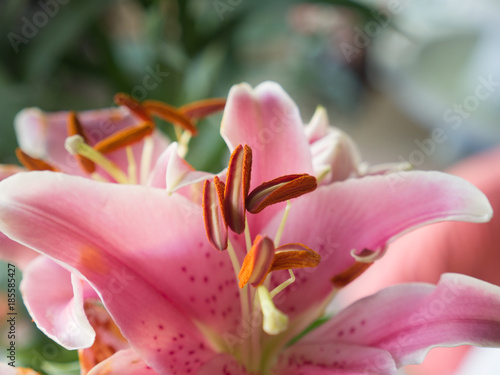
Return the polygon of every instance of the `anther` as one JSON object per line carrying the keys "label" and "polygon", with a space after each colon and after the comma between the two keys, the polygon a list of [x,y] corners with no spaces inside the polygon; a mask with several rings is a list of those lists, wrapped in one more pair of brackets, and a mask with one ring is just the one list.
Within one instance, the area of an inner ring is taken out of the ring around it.
{"label": "anther", "polygon": [[264,182],[253,190],[246,198],[246,207],[248,211],[255,214],[260,212],[265,208],[270,205],[286,201],[290,199],[295,198],[315,190],[317,186],[317,182],[315,177],[307,174],[293,174],[279,177],[270,181]]}
{"label": "anther", "polygon": [[357,278],[369,268],[373,263],[356,262],[344,271],[338,274],[331,279],[331,281],[334,287],[339,288],[345,287]]}
{"label": "anther", "polygon": [[245,146],[239,145],[233,152],[230,159],[227,174],[224,198],[224,210],[226,219],[229,226],[236,233],[241,234],[245,229],[245,217],[246,213],[245,206],[245,201],[249,191],[251,174],[252,155],[252,151],[250,147],[246,145]]}
{"label": "anther", "polygon": [[122,93],[117,93],[114,97],[114,102],[118,105],[124,106],[128,108],[131,112],[143,121],[149,122],[153,122],[152,118],[148,114],[140,103],[132,97],[126,94]]}
{"label": "anther", "polygon": [[[75,112],[71,111],[68,115],[67,128],[67,132],[68,136],[78,135],[82,137],[84,141],[88,144],[88,139],[82,126]],[[76,158],[79,165],[85,172],[90,174],[94,173],[96,168],[94,163],[90,160],[86,158],[79,155],[75,155]]]}
{"label": "anther", "polygon": [[179,126],[197,136],[198,131],[191,121],[190,118],[183,114],[176,108],[160,101],[154,100],[146,100],[142,103],[142,107],[148,115],[154,115],[162,119],[172,123]]}
{"label": "anther", "polygon": [[153,123],[149,122],[144,122],[138,125],[128,127],[114,133],[110,136],[102,140],[95,145],[94,149],[104,154],[112,152],[117,150],[134,144],[141,141],[146,137],[152,134],[155,127]]}
{"label": "anther", "polygon": [[301,268],[310,268],[318,266],[321,260],[321,256],[316,252],[305,245],[300,243],[290,243],[276,248],[274,258],[270,272],[281,270]]}
{"label": "anther", "polygon": [[182,114],[190,118],[202,118],[210,115],[213,113],[223,110],[225,106],[226,102],[226,98],[211,98],[190,103],[185,105],[178,108],[178,111]]}
{"label": "anther", "polygon": [[19,161],[27,170],[34,171],[49,171],[58,172],[59,169],[40,159],[31,157],[19,148],[18,147],[15,151],[17,157]]}
{"label": "anther", "polygon": [[207,238],[212,245],[219,250],[225,250],[228,245],[228,238],[227,225],[222,211],[224,190],[224,185],[215,175],[213,182],[206,180],[203,187],[202,198],[202,207]]}
{"label": "anther", "polygon": [[245,257],[238,276],[239,282],[239,287],[242,288],[248,283],[255,287],[263,283],[268,273],[270,272],[274,257],[274,246],[273,241],[266,236],[264,237],[258,235],[255,240],[250,250]]}

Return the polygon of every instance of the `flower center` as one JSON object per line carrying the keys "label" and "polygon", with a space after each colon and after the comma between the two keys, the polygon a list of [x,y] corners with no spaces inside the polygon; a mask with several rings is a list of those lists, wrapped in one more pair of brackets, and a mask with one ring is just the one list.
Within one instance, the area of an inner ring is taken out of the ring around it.
{"label": "flower center", "polygon": [[[230,158],[225,184],[216,176],[213,181],[205,181],[202,197],[203,213],[207,237],[210,243],[219,251],[228,251],[239,285],[242,322],[246,322],[257,315],[262,317],[262,326],[253,327],[249,339],[241,343],[239,361],[251,372],[260,370],[262,354],[261,342],[265,339],[265,335],[277,335],[288,329],[288,317],[275,306],[273,298],[295,280],[292,268],[317,267],[322,257],[304,244],[294,243],[279,246],[290,208],[290,199],[298,197],[314,190],[317,185],[315,177],[305,174],[285,175],[259,185],[249,193],[252,162],[252,151],[250,147],[239,145],[233,152]],[[252,242],[246,211],[256,215],[272,204],[288,201],[274,241],[265,235],[256,235]],[[228,235],[228,228],[234,232],[245,236],[246,254],[241,265]],[[290,278],[270,292],[268,274],[279,270],[289,270]]]}

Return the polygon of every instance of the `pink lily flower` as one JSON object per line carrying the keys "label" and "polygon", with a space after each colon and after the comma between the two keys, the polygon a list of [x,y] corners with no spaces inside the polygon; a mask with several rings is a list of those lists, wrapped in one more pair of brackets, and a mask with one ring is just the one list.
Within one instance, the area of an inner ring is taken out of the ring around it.
{"label": "pink lily flower", "polygon": [[[491,221],[483,225],[447,222],[421,228],[395,241],[390,247],[390,254],[378,262],[344,291],[344,300],[348,303],[376,292],[388,286],[404,282],[426,282],[435,283],[443,272],[456,272],[471,276],[500,286],[499,266],[500,262],[500,218],[495,215]],[[496,212],[500,207],[500,171],[497,167],[500,160],[500,149],[497,148],[468,158],[449,169],[450,173],[465,179],[481,189],[487,197]],[[474,355],[474,349],[463,346],[451,349],[434,349],[426,358],[423,364],[405,369],[409,375],[447,375],[458,374],[469,359],[469,355]],[[497,355],[497,367],[500,363]],[[481,357],[484,366],[485,359]]]}
{"label": "pink lily flower", "polygon": [[[53,172],[36,172],[12,176],[0,183],[0,230],[10,238],[57,260],[62,266],[80,275],[92,286],[131,347],[117,352],[94,368],[88,374],[207,374],[258,375],[276,374],[395,374],[400,366],[421,361],[428,349],[436,345],[453,346],[464,342],[486,346],[500,346],[500,289],[469,277],[453,274],[445,275],[437,285],[423,284],[398,285],[356,302],[307,334],[303,332],[320,317],[336,292],[355,277],[395,237],[419,226],[445,220],[484,222],[491,218],[491,205],[478,189],[460,178],[437,172],[399,172],[396,184],[390,174],[351,178],[312,189],[313,157],[297,107],[279,85],[266,82],[253,90],[246,84],[231,88],[223,119],[222,135],[233,152],[225,182],[218,177],[205,183],[202,206],[184,194],[166,194],[164,189],[145,186],[110,184]],[[110,290],[110,278],[120,274],[123,281]],[[293,283],[288,268],[303,268],[294,272]],[[290,206],[282,201],[294,198]]]}

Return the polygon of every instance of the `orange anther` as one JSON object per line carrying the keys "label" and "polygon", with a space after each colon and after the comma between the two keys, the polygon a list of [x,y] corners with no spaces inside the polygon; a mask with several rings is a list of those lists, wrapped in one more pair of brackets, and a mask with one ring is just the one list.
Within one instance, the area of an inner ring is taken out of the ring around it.
{"label": "orange anther", "polygon": [[202,206],[205,228],[208,240],[213,246],[219,250],[225,250],[228,245],[228,237],[227,226],[222,209],[224,190],[224,185],[215,175],[213,185],[210,180],[206,180],[203,187],[202,198]]}
{"label": "orange anther", "polygon": [[21,164],[27,169],[31,171],[51,171],[58,172],[59,169],[40,159],[34,158],[30,156],[23,151],[18,147],[15,152],[18,159]]}
{"label": "orange anther", "polygon": [[122,93],[117,93],[114,98],[114,102],[118,105],[126,106],[132,113],[142,120],[148,122],[153,122],[152,118],[148,114],[140,103],[132,97],[126,94]]}
{"label": "orange anther", "polygon": [[307,174],[295,174],[291,175],[285,175],[263,183],[257,187],[250,193],[246,199],[246,206],[248,211],[255,214],[260,212],[267,206],[285,201],[297,197],[315,190],[317,186],[317,182],[315,177]]}
{"label": "orange anther", "polygon": [[167,121],[180,126],[184,129],[190,131],[193,135],[197,135],[198,131],[191,121],[190,118],[183,114],[176,108],[160,101],[154,100],[146,100],[141,104],[147,114],[154,115]]}
{"label": "orange anther", "polygon": [[226,102],[226,98],[211,98],[190,103],[180,107],[178,109],[180,113],[190,118],[202,118],[210,115],[213,113],[223,110],[225,106]]}
{"label": "orange anther", "polygon": [[300,243],[290,243],[276,248],[273,263],[270,272],[282,270],[301,268],[310,268],[315,267],[321,262],[321,256],[317,253],[305,245]]}
{"label": "orange anther", "polygon": [[[88,139],[82,126],[75,112],[72,111],[68,113],[67,130],[68,136],[80,135],[88,145]],[[79,155],[75,155],[80,167],[86,172],[90,174],[94,172],[96,168],[95,163],[88,159]]]}
{"label": "orange anther", "polygon": [[255,287],[261,285],[270,271],[273,262],[274,254],[274,245],[272,240],[267,237],[263,237],[258,234],[250,250],[245,257],[238,276],[239,282],[239,287],[242,288],[249,282]]}
{"label": "orange anther", "polygon": [[114,133],[113,134],[97,143],[94,147],[95,150],[105,154],[106,153],[112,152],[122,148],[129,146],[142,140],[147,136],[151,135],[155,127],[153,123],[149,122],[144,122],[138,125],[128,127]]}
{"label": "orange anther", "polygon": [[332,284],[336,287],[340,288],[344,287],[353,281],[368,269],[373,263],[356,262],[344,271],[338,274],[331,279]]}
{"label": "orange anther", "polygon": [[252,151],[250,147],[246,145],[245,146],[239,145],[233,152],[230,158],[227,173],[226,183],[224,197],[224,210],[226,219],[229,227],[236,233],[241,234],[245,228],[245,200],[249,191],[251,175],[252,155]]}

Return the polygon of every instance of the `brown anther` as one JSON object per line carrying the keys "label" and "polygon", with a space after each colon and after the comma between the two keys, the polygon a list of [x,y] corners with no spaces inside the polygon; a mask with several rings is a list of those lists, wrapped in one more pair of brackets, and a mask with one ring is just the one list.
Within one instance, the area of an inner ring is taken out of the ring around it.
{"label": "brown anther", "polygon": [[[71,111],[68,115],[67,128],[67,132],[68,136],[80,135],[88,145],[88,139],[82,126],[75,112]],[[80,167],[87,173],[92,174],[96,168],[95,163],[88,159],[79,155],[74,155]]]}
{"label": "brown anther", "polygon": [[301,268],[309,268],[316,267],[321,262],[321,256],[317,253],[305,245],[300,243],[290,243],[276,248],[273,263],[270,272],[282,270]]}
{"label": "brown anther", "polygon": [[58,172],[59,169],[40,159],[34,158],[30,156],[23,151],[18,147],[15,152],[17,157],[19,161],[27,170],[34,171],[49,171]]}
{"label": "brown anther", "polygon": [[252,158],[252,149],[248,146],[237,145],[230,158],[227,173],[224,197],[224,212],[229,227],[236,233],[241,234],[245,229],[245,217],[246,213],[245,206],[245,202],[250,186]]}
{"label": "brown anther", "polygon": [[245,257],[238,276],[239,282],[239,287],[243,288],[249,281],[253,287],[257,287],[263,283],[268,273],[270,272],[274,257],[275,251],[273,241],[267,237],[263,237],[258,234],[250,250]]}
{"label": "brown anther", "polygon": [[337,288],[342,288],[349,284],[357,278],[369,268],[373,263],[356,262],[344,271],[338,274],[331,279],[333,286]]}
{"label": "brown anther", "polygon": [[142,140],[147,136],[151,135],[155,128],[154,124],[150,122],[145,122],[134,126],[130,126],[112,134],[112,135],[102,140],[95,145],[94,149],[104,154],[115,151],[122,148],[129,146]]}
{"label": "brown anther", "polygon": [[191,121],[190,118],[183,114],[176,108],[160,101],[154,100],[145,100],[142,104],[142,106],[148,115],[154,115],[162,119],[172,123],[179,126],[197,136],[198,131]]}
{"label": "brown anther", "polygon": [[226,221],[224,217],[222,207],[223,207],[224,185],[215,175],[213,185],[210,180],[206,180],[203,187],[202,198],[202,209],[207,237],[210,243],[216,248],[221,251],[226,249],[228,245],[228,234]]}
{"label": "brown anther", "polygon": [[202,118],[210,115],[216,112],[221,111],[224,109],[226,102],[226,98],[211,98],[190,103],[180,107],[178,109],[180,113],[190,118]]}
{"label": "brown anther", "polygon": [[297,197],[315,190],[317,186],[317,182],[315,177],[307,174],[293,174],[279,177],[270,181],[264,182],[253,190],[246,199],[246,207],[248,211],[255,214],[260,212],[265,208],[270,205],[282,202]]}
{"label": "brown anther", "polygon": [[114,97],[114,102],[118,105],[124,106],[128,108],[131,112],[143,121],[149,122],[153,122],[153,121],[149,114],[145,110],[141,104],[141,103],[136,100],[132,97],[124,93],[117,93]]}

